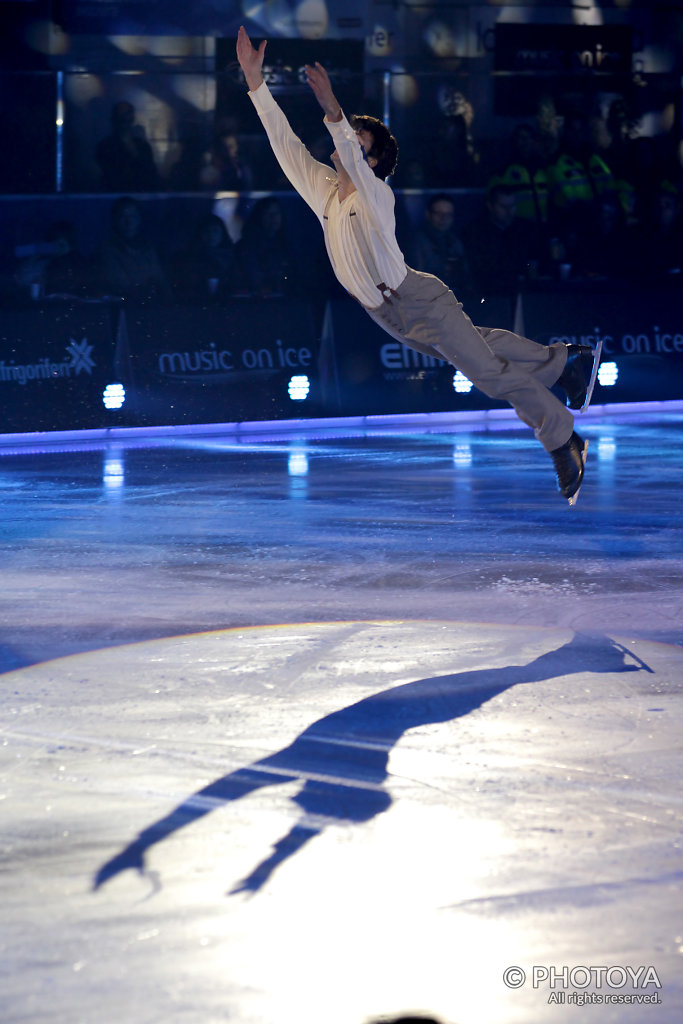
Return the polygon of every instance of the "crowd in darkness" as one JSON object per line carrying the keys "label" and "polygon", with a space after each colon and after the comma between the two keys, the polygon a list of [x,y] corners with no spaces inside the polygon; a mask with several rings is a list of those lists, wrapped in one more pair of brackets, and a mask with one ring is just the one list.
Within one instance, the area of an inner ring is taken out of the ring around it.
{"label": "crowd in darkness", "polygon": [[[638,135],[625,103],[615,98],[606,117],[590,117],[579,110],[569,110],[561,120],[554,115],[516,125],[499,161],[479,181],[486,195],[477,214],[455,227],[456,208],[447,190],[428,199],[423,222],[406,242],[406,253],[413,266],[440,275],[460,297],[510,294],[537,281],[680,284],[683,272],[682,174],[680,144],[674,131],[655,138]],[[477,160],[476,149],[463,129],[459,166],[464,169],[463,185],[471,185]],[[424,178],[424,166],[408,170],[412,180]]]}
{"label": "crowd in darkness", "polygon": [[[547,131],[537,121],[517,124],[498,164],[476,179],[476,154],[468,132],[456,133],[467,158],[467,195],[455,194],[460,183],[456,152],[452,153],[452,183],[442,164],[449,147],[438,142],[439,174],[433,180],[408,157],[392,182],[397,192],[397,234],[409,265],[442,278],[466,305],[493,296],[513,297],[519,289],[539,283],[604,282],[678,285],[683,279],[683,228],[680,153],[673,136],[654,139],[635,134],[623,105],[615,100],[600,132],[581,111],[565,114],[561,131]],[[184,303],[220,302],[237,297],[308,297],[334,293],[336,287],[321,249],[302,258],[279,191],[287,188],[287,181],[275,180],[273,193],[257,199],[248,196],[259,177],[241,152],[239,139],[230,127],[218,134],[212,151],[191,163],[183,156],[166,186],[181,189],[189,172],[205,191],[234,191],[244,196],[243,216],[227,224],[211,210],[210,199],[192,224],[184,224],[174,245],[164,252],[149,223],[145,201],[140,195],[162,187],[151,146],[136,128],[136,113],[130,103],[120,102],[113,108],[110,134],[99,143],[96,153],[105,192],[126,193],[110,200],[110,228],[94,252],[81,253],[76,224],[58,220],[46,226],[40,247],[18,259],[1,284],[4,299],[34,296],[123,297],[129,302]],[[310,144],[318,159],[328,159],[329,140]],[[422,182],[417,193],[409,186]]]}
{"label": "crowd in darkness", "polygon": [[94,252],[84,256],[77,243],[77,225],[71,221],[55,221],[46,229],[44,242],[28,247],[30,252],[19,259],[14,273],[3,283],[4,300],[27,298],[121,298],[130,304],[215,303],[234,297],[278,298],[302,296],[303,279],[285,223],[283,205],[276,195],[258,198],[250,205],[248,215],[240,226],[240,237],[234,241],[221,217],[212,212],[203,212],[182,233],[181,243],[165,253],[150,226],[146,202],[135,196],[120,196],[110,202],[108,231]]}

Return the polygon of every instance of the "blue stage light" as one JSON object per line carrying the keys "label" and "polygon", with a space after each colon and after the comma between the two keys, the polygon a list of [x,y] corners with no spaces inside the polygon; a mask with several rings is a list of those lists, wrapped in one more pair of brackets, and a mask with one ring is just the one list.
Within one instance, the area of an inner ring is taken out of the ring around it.
{"label": "blue stage light", "polygon": [[467,378],[458,369],[453,378],[453,386],[455,393],[464,394],[468,393],[472,390],[473,386],[472,382]]}
{"label": "blue stage light", "polygon": [[309,378],[305,375],[294,375],[289,382],[288,389],[289,397],[294,401],[302,401],[307,398],[310,390],[310,383]]}
{"label": "blue stage light", "polygon": [[103,403],[106,408],[112,410],[121,408],[124,404],[126,395],[124,386],[119,383],[114,383],[106,386],[103,392]]}
{"label": "blue stage light", "polygon": [[617,362],[602,362],[598,371],[598,383],[604,387],[614,386],[616,383],[619,376]]}

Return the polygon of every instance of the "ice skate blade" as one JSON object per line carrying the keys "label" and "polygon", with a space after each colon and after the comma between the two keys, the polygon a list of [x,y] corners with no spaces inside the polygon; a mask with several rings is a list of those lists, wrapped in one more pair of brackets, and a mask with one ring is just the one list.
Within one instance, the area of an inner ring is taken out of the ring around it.
{"label": "ice skate blade", "polygon": [[[578,489],[571,497],[567,499],[570,507],[574,507],[578,499],[582,484],[580,484]],[[588,444],[589,442],[585,440],[581,455],[584,468],[586,464]]]}
{"label": "ice skate blade", "polygon": [[582,405],[579,410],[579,413],[583,413],[588,407],[592,398],[593,393],[597,377],[600,362],[603,345],[603,340],[599,339],[593,353],[593,364],[590,378],[586,393],[586,397]]}

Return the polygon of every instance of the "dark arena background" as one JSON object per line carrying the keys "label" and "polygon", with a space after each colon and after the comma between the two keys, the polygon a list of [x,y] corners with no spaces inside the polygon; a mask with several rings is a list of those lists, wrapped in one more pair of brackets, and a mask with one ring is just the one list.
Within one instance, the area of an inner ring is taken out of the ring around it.
{"label": "dark arena background", "polygon": [[[0,0],[0,200],[1,828],[0,1020],[5,1024],[320,1024],[566,1024],[677,1024],[683,1018],[681,796],[683,701],[683,141],[683,3],[639,0],[370,0]],[[263,77],[312,155],[328,164],[333,146],[302,68],[320,60],[347,115],[366,112],[387,122],[400,146],[393,186],[397,238],[410,266],[444,279],[477,326],[512,330],[543,344],[603,345],[592,403],[575,421],[589,448],[580,499],[571,509],[558,493],[552,461],[508,405],[488,398],[449,363],[407,348],[382,331],[333,278],[318,221],[277,166],[234,53],[239,26],[267,45]]]}

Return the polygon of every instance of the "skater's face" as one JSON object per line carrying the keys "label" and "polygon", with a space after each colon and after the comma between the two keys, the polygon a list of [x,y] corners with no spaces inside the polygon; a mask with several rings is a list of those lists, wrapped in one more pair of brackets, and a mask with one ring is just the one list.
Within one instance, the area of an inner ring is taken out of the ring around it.
{"label": "skater's face", "polygon": [[358,128],[355,133],[357,137],[365,155],[369,153],[374,143],[374,139],[370,131],[364,128]]}

